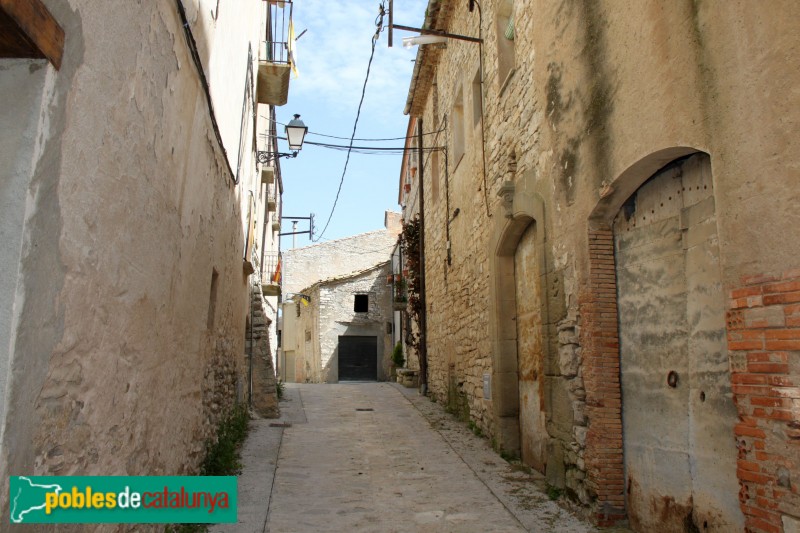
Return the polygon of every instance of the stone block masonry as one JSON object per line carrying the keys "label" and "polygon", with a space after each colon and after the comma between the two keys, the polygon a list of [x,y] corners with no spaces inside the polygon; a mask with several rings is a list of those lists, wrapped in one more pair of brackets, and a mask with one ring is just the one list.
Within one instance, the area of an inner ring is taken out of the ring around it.
{"label": "stone block masonry", "polygon": [[731,291],[727,316],[728,346],[730,351],[733,394],[740,421],[734,428],[738,451],[737,475],[740,485],[739,500],[748,531],[770,533],[793,531],[788,524],[796,524],[800,513],[800,494],[797,489],[800,478],[800,381],[796,378],[800,373],[800,270],[790,270],[777,275],[767,274],[742,277],[742,286]]}

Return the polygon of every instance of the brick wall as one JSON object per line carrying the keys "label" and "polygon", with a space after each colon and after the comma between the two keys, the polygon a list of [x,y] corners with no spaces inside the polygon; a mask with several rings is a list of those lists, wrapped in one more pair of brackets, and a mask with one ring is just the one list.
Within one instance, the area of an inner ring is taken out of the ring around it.
{"label": "brick wall", "polygon": [[596,498],[595,519],[600,526],[609,526],[625,518],[624,474],[622,440],[621,397],[619,366],[620,361],[618,331],[616,282],[612,231],[607,229],[589,231],[590,282],[581,296],[581,343],[583,347],[583,375],[586,394],[586,411],[589,421],[584,458],[587,474],[587,486]]}
{"label": "brick wall", "polygon": [[800,516],[800,497],[797,486],[800,475],[800,381],[797,377],[800,370],[800,270],[792,270],[779,275],[756,275],[742,278],[742,286],[731,291],[727,323],[734,399],[740,419],[734,430],[739,452],[737,474],[740,485],[739,498],[748,531],[778,533],[791,523],[796,527],[798,520],[787,515]]}

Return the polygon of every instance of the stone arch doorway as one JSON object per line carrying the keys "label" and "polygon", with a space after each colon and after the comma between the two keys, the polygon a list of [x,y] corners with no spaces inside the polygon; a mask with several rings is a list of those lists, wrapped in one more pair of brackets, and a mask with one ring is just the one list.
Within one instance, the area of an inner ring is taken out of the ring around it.
{"label": "stone arch doorway", "polygon": [[724,321],[725,304],[721,286],[716,216],[710,160],[706,153],[694,153],[669,162],[638,187],[618,210],[612,224],[618,311],[622,433],[626,506],[631,524],[636,531],[741,531],[743,524],[737,498],[736,453],[732,432],[737,416],[732,400]]}
{"label": "stone arch doorway", "polygon": [[540,293],[541,277],[544,273],[544,245],[543,204],[538,196],[524,192],[514,193],[505,217],[497,216],[493,233],[494,257],[492,268],[493,287],[492,304],[492,324],[494,344],[492,367],[492,401],[496,424],[495,438],[500,449],[514,455],[520,455],[526,463],[540,470],[544,470],[547,437],[544,412],[542,324],[546,322]]}

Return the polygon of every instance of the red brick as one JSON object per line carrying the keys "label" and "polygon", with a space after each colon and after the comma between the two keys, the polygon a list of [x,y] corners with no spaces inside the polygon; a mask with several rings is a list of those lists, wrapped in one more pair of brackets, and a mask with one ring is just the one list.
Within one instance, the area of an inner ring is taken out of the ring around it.
{"label": "red brick", "polygon": [[768,509],[778,509],[778,503],[772,500],[762,497],[757,497],[756,502],[760,507]]}
{"label": "red brick", "polygon": [[769,350],[794,350],[792,351],[800,350],[800,339],[791,340],[787,340],[767,339],[765,342],[765,348]]}
{"label": "red brick", "polygon": [[737,436],[749,436],[762,439],[766,437],[766,436],[763,430],[746,426],[742,424],[737,424],[734,428],[734,434]]}
{"label": "red brick", "polygon": [[773,477],[760,473],[753,472],[737,468],[737,476],[740,480],[744,481],[748,481],[762,485],[766,485],[775,480]]}
{"label": "red brick", "polygon": [[791,292],[776,294],[764,295],[762,301],[765,306],[769,305],[786,304],[800,302],[800,290],[795,292]]}
{"label": "red brick", "polygon": [[762,294],[762,290],[760,286],[756,286],[754,287],[747,287],[733,290],[730,294],[730,298],[735,299],[751,296],[760,295]]}
{"label": "red brick", "polygon": [[786,411],[778,409],[766,410],[762,408],[755,408],[753,411],[753,416],[774,420],[791,421],[795,418],[791,411]]}
{"label": "red brick", "polygon": [[757,507],[751,506],[743,506],[742,509],[745,514],[751,516],[755,516],[762,519],[772,522],[780,524],[781,519],[779,514],[761,509]]}
{"label": "red brick", "polygon": [[795,280],[793,281],[785,281],[774,283],[767,284],[763,288],[763,294],[769,294],[791,292],[800,291],[800,280]]}
{"label": "red brick", "polygon": [[789,368],[787,363],[753,363],[748,363],[748,371],[755,373],[762,373],[783,374],[788,373]]}
{"label": "red brick", "polygon": [[742,340],[740,341],[730,341],[728,344],[728,350],[760,350],[764,348],[764,343],[760,340]]}
{"label": "red brick", "polygon": [[792,401],[789,399],[780,398],[760,397],[750,397],[749,400],[751,405],[756,405],[766,407],[792,407]]}
{"label": "red brick", "polygon": [[772,462],[789,467],[791,466],[791,461],[780,455],[774,454],[769,453],[761,451],[756,451],[755,456],[758,461],[768,461]]}
{"label": "red brick", "polygon": [[767,384],[767,377],[762,375],[757,375],[746,373],[734,373],[731,377],[732,383],[743,384]]}
{"label": "red brick", "polygon": [[784,271],[782,275],[783,280],[789,279],[800,278],[800,269],[789,269],[791,270]]}
{"label": "red brick", "polygon": [[784,308],[784,313],[787,315],[799,314],[800,316],[800,304],[794,304],[790,305],[786,305]]}
{"label": "red brick", "polygon": [[788,353],[784,352],[752,352],[748,353],[746,357],[748,362],[780,362],[784,363],[788,362]]}
{"label": "red brick", "polygon": [[780,278],[774,275],[762,274],[754,274],[756,275],[742,276],[741,281],[743,285],[752,285],[769,282],[778,281]]}
{"label": "red brick", "polygon": [[800,329],[790,328],[788,329],[771,329],[763,331],[766,339],[794,339],[792,340],[800,339]]}
{"label": "red brick", "polygon": [[770,396],[777,396],[789,398],[800,398],[800,389],[794,387],[794,383],[790,378],[782,376],[770,375],[767,378],[767,383],[775,387],[780,387],[780,389],[771,389]]}
{"label": "red brick", "polygon": [[757,533],[761,532],[766,533],[782,533],[782,526],[776,525],[757,517],[746,517],[746,530],[750,533]]}
{"label": "red brick", "polygon": [[738,460],[737,463],[738,468],[749,471],[758,472],[760,471],[760,464],[756,462],[742,460]]}
{"label": "red brick", "polygon": [[770,396],[775,396],[771,387],[763,387],[759,386],[736,384],[735,382],[732,386],[734,394],[745,395]]}
{"label": "red brick", "polygon": [[731,300],[730,305],[732,309],[739,309],[748,307],[747,298],[739,298]]}

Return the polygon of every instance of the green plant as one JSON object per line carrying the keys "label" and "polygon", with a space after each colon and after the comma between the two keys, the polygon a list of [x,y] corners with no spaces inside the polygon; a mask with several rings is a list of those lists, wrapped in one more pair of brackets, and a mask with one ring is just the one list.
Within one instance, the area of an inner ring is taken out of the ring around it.
{"label": "green plant", "polygon": [[[407,287],[408,308],[410,316],[413,322],[419,325],[423,308],[423,301],[421,291],[421,276],[422,266],[420,260],[421,230],[420,220],[418,216],[404,224],[399,240],[402,247],[408,271],[408,275],[405,280]],[[418,332],[414,332],[410,325],[411,321],[407,321],[407,342],[418,354],[421,349],[421,340]]]}
{"label": "green plant", "polygon": [[500,448],[499,453],[500,457],[504,460],[508,462],[512,462],[516,460],[517,458],[514,454],[506,451]]}
{"label": "green plant", "polygon": [[218,428],[216,441],[207,441],[206,448],[206,456],[201,467],[201,475],[221,476],[226,475],[235,475],[239,473],[241,468],[239,453],[240,446],[246,438],[249,427],[249,414],[247,408],[244,404],[239,404],[232,409],[228,416],[223,419]]}
{"label": "green plant", "polygon": [[470,420],[468,424],[469,429],[477,436],[480,437],[482,436],[482,431],[480,427],[472,420]]}
{"label": "green plant", "polygon": [[279,401],[283,399],[285,395],[285,384],[281,380],[277,380],[276,385],[277,397]]}
{"label": "green plant", "polygon": [[547,485],[547,487],[546,491],[549,498],[554,501],[559,499],[560,498],[563,491],[563,490],[551,485]]}
{"label": "green plant", "polygon": [[396,367],[401,368],[405,365],[405,359],[403,355],[402,344],[398,341],[393,350],[392,359],[393,362]]}
{"label": "green plant", "polygon": [[165,527],[165,533],[206,533],[208,530],[208,524],[170,524]]}

